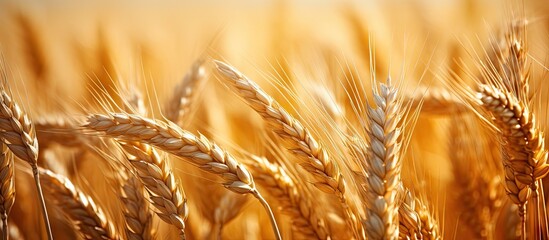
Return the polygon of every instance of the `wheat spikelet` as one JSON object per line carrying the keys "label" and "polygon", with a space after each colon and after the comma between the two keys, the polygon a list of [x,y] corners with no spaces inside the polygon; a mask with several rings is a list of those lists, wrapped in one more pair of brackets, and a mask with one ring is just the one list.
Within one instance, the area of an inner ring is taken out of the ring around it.
{"label": "wheat spikelet", "polygon": [[318,239],[326,239],[330,236],[328,231],[325,227],[322,220],[317,216],[315,208],[309,205],[303,197],[294,182],[281,166],[269,162],[267,159],[254,156],[252,158],[253,162],[249,165],[254,176],[258,184],[268,190],[267,192],[278,201],[282,212],[290,217],[292,222],[292,229],[297,233],[296,237],[309,239],[313,238]]}
{"label": "wheat spikelet", "polygon": [[158,210],[157,215],[164,221],[174,226],[179,229],[181,238],[185,240],[185,221],[188,216],[188,209],[185,195],[183,190],[177,183],[171,169],[167,164],[166,159],[161,157],[154,149],[147,145],[137,142],[119,142],[125,153],[127,158],[138,176],[141,180],[150,195],[152,205]]}
{"label": "wheat spikelet", "polygon": [[290,151],[300,157],[306,160],[301,166],[314,177],[316,181],[314,184],[317,188],[327,193],[336,194],[345,203],[345,181],[336,164],[330,160],[327,152],[301,123],[284,110],[274,99],[265,92],[254,82],[243,75],[231,66],[219,61],[215,61],[218,72],[222,75],[224,79],[236,89],[237,93],[245,99],[249,105],[265,119],[276,134],[283,139],[287,140]]}
{"label": "wheat spikelet", "polygon": [[234,192],[242,194],[250,193],[260,201],[269,213],[276,237],[280,240],[280,234],[273,215],[269,206],[256,188],[252,176],[246,168],[238,162],[227,152],[222,149],[202,135],[196,136],[187,131],[181,129],[176,125],[146,118],[135,115],[122,113],[112,113],[108,115],[97,114],[89,116],[87,123],[84,127],[119,139],[131,141],[139,141],[159,148],[176,156],[182,157],[201,169],[221,177],[224,181],[223,185],[228,189]]}
{"label": "wheat spikelet", "polygon": [[165,106],[164,113],[167,119],[175,123],[179,123],[183,120],[183,116],[188,115],[191,107],[192,99],[195,94],[198,83],[203,79],[205,75],[204,66],[204,60],[200,59],[194,63],[189,73],[187,73],[180,83],[176,86],[172,96]]}
{"label": "wheat spikelet", "polygon": [[418,198],[414,197],[410,191],[405,190],[404,195],[404,199],[400,206],[398,211],[399,217],[399,239],[405,239],[416,240],[425,239],[434,240],[441,239],[438,224],[427,208]]}
{"label": "wheat spikelet", "polygon": [[70,222],[74,223],[82,238],[87,239],[121,239],[116,231],[110,219],[104,214],[102,209],[96,205],[92,198],[74,186],[71,181],[63,176],[59,175],[47,170],[39,168],[39,173],[45,183],[44,187],[59,208]]}
{"label": "wheat spikelet", "polygon": [[369,239],[396,239],[398,236],[398,205],[396,204],[397,194],[397,188],[401,182],[400,176],[401,168],[401,133],[402,129],[399,123],[403,117],[397,97],[397,89],[391,85],[389,78],[386,84],[380,84],[380,93],[374,92],[375,107],[368,106],[367,112],[369,128],[367,129],[368,143],[369,147],[364,162],[364,170],[367,177],[367,186],[365,190],[366,218],[363,222],[364,228]]}
{"label": "wheat spikelet", "polygon": [[37,165],[38,153],[38,143],[34,126],[26,114],[19,106],[8,94],[10,90],[7,85],[7,68],[2,58],[0,61],[0,78],[1,83],[0,90],[0,138],[17,157],[25,161],[30,165],[32,169],[39,200],[41,204],[42,214],[47,233],[48,239],[52,240],[52,235],[46,207],[40,183]]}
{"label": "wheat spikelet", "polygon": [[3,88],[0,94],[0,129],[2,129],[0,136],[13,153],[19,158],[27,162],[31,165],[36,165],[38,156],[38,142],[36,138],[35,128],[28,117],[12,99]]}
{"label": "wheat spikelet", "polygon": [[146,201],[145,194],[145,190],[143,185],[131,172],[126,176],[124,176],[124,182],[121,189],[121,199],[123,203],[123,210],[126,223],[126,238],[132,240],[147,240],[154,239],[155,235],[152,229],[152,215],[149,210],[149,202]]}
{"label": "wheat spikelet", "polygon": [[15,189],[14,164],[12,155],[7,152],[6,146],[2,143],[0,143],[0,184],[0,215],[2,222],[2,231],[4,239],[8,239],[8,233],[11,231],[8,227],[8,216],[12,207],[14,203],[16,194]]}

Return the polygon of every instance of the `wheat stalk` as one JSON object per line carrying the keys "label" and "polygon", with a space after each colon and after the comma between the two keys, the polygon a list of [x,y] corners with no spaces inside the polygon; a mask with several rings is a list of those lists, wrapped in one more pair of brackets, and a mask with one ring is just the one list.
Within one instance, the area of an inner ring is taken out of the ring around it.
{"label": "wheat stalk", "polygon": [[108,115],[97,114],[89,116],[87,123],[84,127],[122,140],[133,141],[139,141],[143,143],[149,144],[176,156],[181,157],[201,169],[221,177],[224,181],[223,185],[228,189],[239,194],[245,194],[250,193],[260,201],[270,215],[272,227],[275,232],[275,236],[280,240],[280,234],[270,207],[256,188],[252,176],[249,171],[228,153],[202,135],[196,136],[187,131],[181,129],[172,123],[167,123],[130,114],[120,113],[112,113]]}
{"label": "wheat stalk", "polygon": [[49,240],[53,239],[47,211],[40,183],[37,164],[38,154],[38,143],[34,126],[26,114],[18,105],[8,94],[9,88],[7,90],[7,78],[6,67],[3,62],[3,60],[0,60],[0,72],[2,84],[0,88],[0,138],[17,157],[25,161],[31,166],[38,194],[39,201],[41,205],[42,214],[48,237]]}
{"label": "wheat stalk", "polygon": [[154,239],[155,235],[152,229],[152,220],[153,216],[149,210],[149,204],[145,197],[146,192],[143,185],[132,173],[128,173],[127,176],[123,176],[123,184],[121,190],[121,199],[123,203],[123,210],[126,223],[126,237],[131,240],[147,240]]}
{"label": "wheat stalk", "polygon": [[112,221],[104,214],[102,209],[96,205],[92,198],[74,186],[70,180],[63,176],[54,173],[48,170],[39,168],[39,173],[45,183],[44,186],[56,204],[66,217],[70,221],[75,224],[82,238],[87,239],[121,239],[113,226]]}
{"label": "wheat stalk", "polygon": [[192,104],[192,99],[195,94],[198,83],[205,77],[204,64],[204,60],[200,59],[193,64],[191,69],[177,85],[175,88],[172,96],[166,104],[164,111],[165,117],[169,120],[175,123],[179,123],[184,120],[184,116],[189,114]]}
{"label": "wheat stalk", "polygon": [[282,167],[277,164],[271,163],[266,159],[255,156],[252,157],[253,162],[249,165],[256,181],[261,186],[265,188],[270,195],[278,201],[282,212],[290,217],[292,222],[292,230],[302,235],[295,235],[299,238],[318,239],[326,239],[330,237],[328,229],[323,225],[323,220],[319,218],[314,207],[310,206],[300,193],[298,187]]}
{"label": "wheat stalk", "polygon": [[8,216],[13,205],[15,200],[15,194],[16,196],[15,188],[14,165],[13,156],[8,153],[6,146],[2,143],[0,143],[1,146],[0,159],[0,215],[2,222],[2,229],[3,239],[9,239],[8,235],[10,230],[8,227]]}
{"label": "wheat stalk", "polygon": [[172,171],[165,158],[160,156],[154,149],[147,145],[137,142],[119,142],[128,160],[150,195],[150,199],[153,206],[158,210],[157,215],[165,222],[174,226],[179,229],[181,239],[185,239],[185,221],[188,216],[188,207],[184,191],[177,183]]}

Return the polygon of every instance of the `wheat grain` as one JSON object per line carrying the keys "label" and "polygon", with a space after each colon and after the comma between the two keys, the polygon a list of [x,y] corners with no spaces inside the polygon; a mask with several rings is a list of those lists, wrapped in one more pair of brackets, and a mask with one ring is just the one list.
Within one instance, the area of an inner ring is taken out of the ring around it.
{"label": "wheat grain", "polygon": [[92,198],[74,186],[70,180],[65,177],[44,169],[39,168],[39,173],[43,180],[45,188],[50,195],[55,204],[63,213],[77,228],[82,238],[89,239],[121,239],[116,231],[111,220],[104,214],[102,209],[96,205]]}
{"label": "wheat grain", "polygon": [[185,240],[185,221],[188,216],[188,209],[185,194],[183,190],[176,181],[172,171],[165,158],[161,157],[154,149],[147,145],[136,142],[119,142],[126,156],[136,173],[143,183],[150,195],[152,205],[158,210],[157,215],[164,221],[178,228],[181,238]]}

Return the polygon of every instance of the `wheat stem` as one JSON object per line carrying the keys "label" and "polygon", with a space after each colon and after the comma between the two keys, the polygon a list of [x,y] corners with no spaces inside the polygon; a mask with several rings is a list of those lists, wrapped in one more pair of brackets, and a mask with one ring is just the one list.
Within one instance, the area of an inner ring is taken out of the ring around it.
{"label": "wheat stem", "polygon": [[270,222],[275,234],[275,236],[277,240],[282,240],[280,232],[276,223],[276,220],[272,211],[268,203],[267,202],[256,189],[252,193],[259,201],[264,207],[266,209],[269,216]]}
{"label": "wheat stem", "polygon": [[38,194],[39,199],[43,218],[46,228],[46,232],[49,240],[53,239],[50,223],[46,206],[45,201],[43,194],[42,189],[40,182],[40,177],[38,168],[36,165],[32,165],[32,170],[36,187]]}

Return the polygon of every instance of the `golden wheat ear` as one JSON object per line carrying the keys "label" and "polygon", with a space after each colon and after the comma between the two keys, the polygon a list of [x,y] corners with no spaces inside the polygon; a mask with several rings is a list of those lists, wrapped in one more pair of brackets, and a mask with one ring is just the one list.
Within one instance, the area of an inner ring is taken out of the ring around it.
{"label": "golden wheat ear", "polygon": [[367,106],[367,117],[365,129],[367,137],[367,149],[365,159],[362,159],[362,163],[363,169],[367,177],[363,202],[366,206],[366,217],[363,221],[364,229],[367,229],[366,234],[369,239],[396,239],[398,236],[398,205],[396,200],[398,192],[397,187],[401,185],[402,152],[403,140],[402,133],[403,129],[402,124],[405,112],[398,98],[397,88],[391,84],[390,79],[384,84],[379,84],[379,91],[375,90],[374,95],[375,106]]}
{"label": "golden wheat ear", "polygon": [[73,185],[69,179],[63,176],[41,168],[39,168],[39,173],[45,183],[44,186],[54,203],[70,222],[74,223],[81,237],[85,239],[121,239],[121,236],[116,231],[112,222],[104,213],[100,206],[96,205],[93,199]]}
{"label": "golden wheat ear", "polygon": [[189,210],[188,209],[186,196],[182,188],[177,182],[173,174],[172,168],[168,165],[166,157],[162,157],[149,145],[138,142],[119,142],[123,149],[127,159],[146,189],[150,196],[151,203],[157,210],[157,214],[163,221],[176,227],[179,231],[181,239],[185,239],[185,222],[188,217]]}
{"label": "golden wheat ear", "polygon": [[295,118],[290,114],[255,82],[245,76],[233,67],[220,61],[214,60],[217,71],[221,76],[221,79],[226,83],[253,109],[265,120],[269,127],[278,137],[282,139],[284,146],[302,162],[296,162],[314,179],[313,185],[322,192],[335,195],[339,198],[341,205],[345,211],[347,224],[357,236],[362,231],[357,228],[361,225],[356,223],[358,219],[354,210],[354,202],[347,200],[346,188],[347,184],[336,161],[332,160],[329,153],[323,146],[300,121]]}
{"label": "golden wheat ear", "polygon": [[[533,100],[528,91],[531,71],[527,56],[526,27],[526,21],[518,19],[508,25],[507,34],[498,46],[493,48],[493,56],[487,56],[488,60],[479,60],[478,67],[481,75],[475,77],[476,85],[473,90],[469,87],[455,83],[451,83],[461,97],[466,100],[472,110],[496,132],[501,140],[503,157],[502,162],[505,180],[504,185],[510,200],[518,206],[522,227],[522,236],[538,239],[541,235],[548,236],[547,227],[547,214],[545,210],[538,207],[546,199],[538,193],[543,184],[540,180],[549,174],[548,153],[545,147],[544,135],[538,123],[532,105]],[[530,213],[527,209],[527,205],[535,206]],[[526,220],[531,217],[533,220],[529,224]]]}
{"label": "golden wheat ear", "polygon": [[229,153],[210,141],[202,135],[196,136],[189,132],[181,129],[176,125],[170,122],[167,123],[159,120],[145,118],[137,115],[122,113],[112,113],[108,115],[97,114],[89,116],[87,122],[84,127],[95,132],[126,141],[138,141],[142,143],[150,145],[181,158],[201,169],[212,174],[219,176],[224,180],[223,185],[228,189],[236,193],[243,194],[252,194],[264,207],[270,216],[271,224],[277,238],[281,238],[274,216],[270,207],[255,186],[254,180],[250,172]]}
{"label": "golden wheat ear", "polygon": [[0,59],[0,131],[0,138],[3,143],[6,144],[13,154],[22,160],[27,162],[31,166],[38,194],[39,201],[41,205],[42,214],[48,237],[49,240],[53,239],[47,211],[40,183],[40,177],[38,173],[38,163],[37,165],[39,147],[34,126],[27,115],[10,96],[11,91],[7,84],[8,78],[6,66],[2,59]]}
{"label": "golden wheat ear", "polygon": [[172,96],[171,97],[164,106],[164,113],[167,119],[175,123],[179,124],[185,120],[188,116],[190,112],[193,105],[193,99],[196,94],[198,86],[205,77],[205,71],[204,67],[205,61],[202,59],[198,59],[193,65],[188,73],[184,77],[176,86]]}

